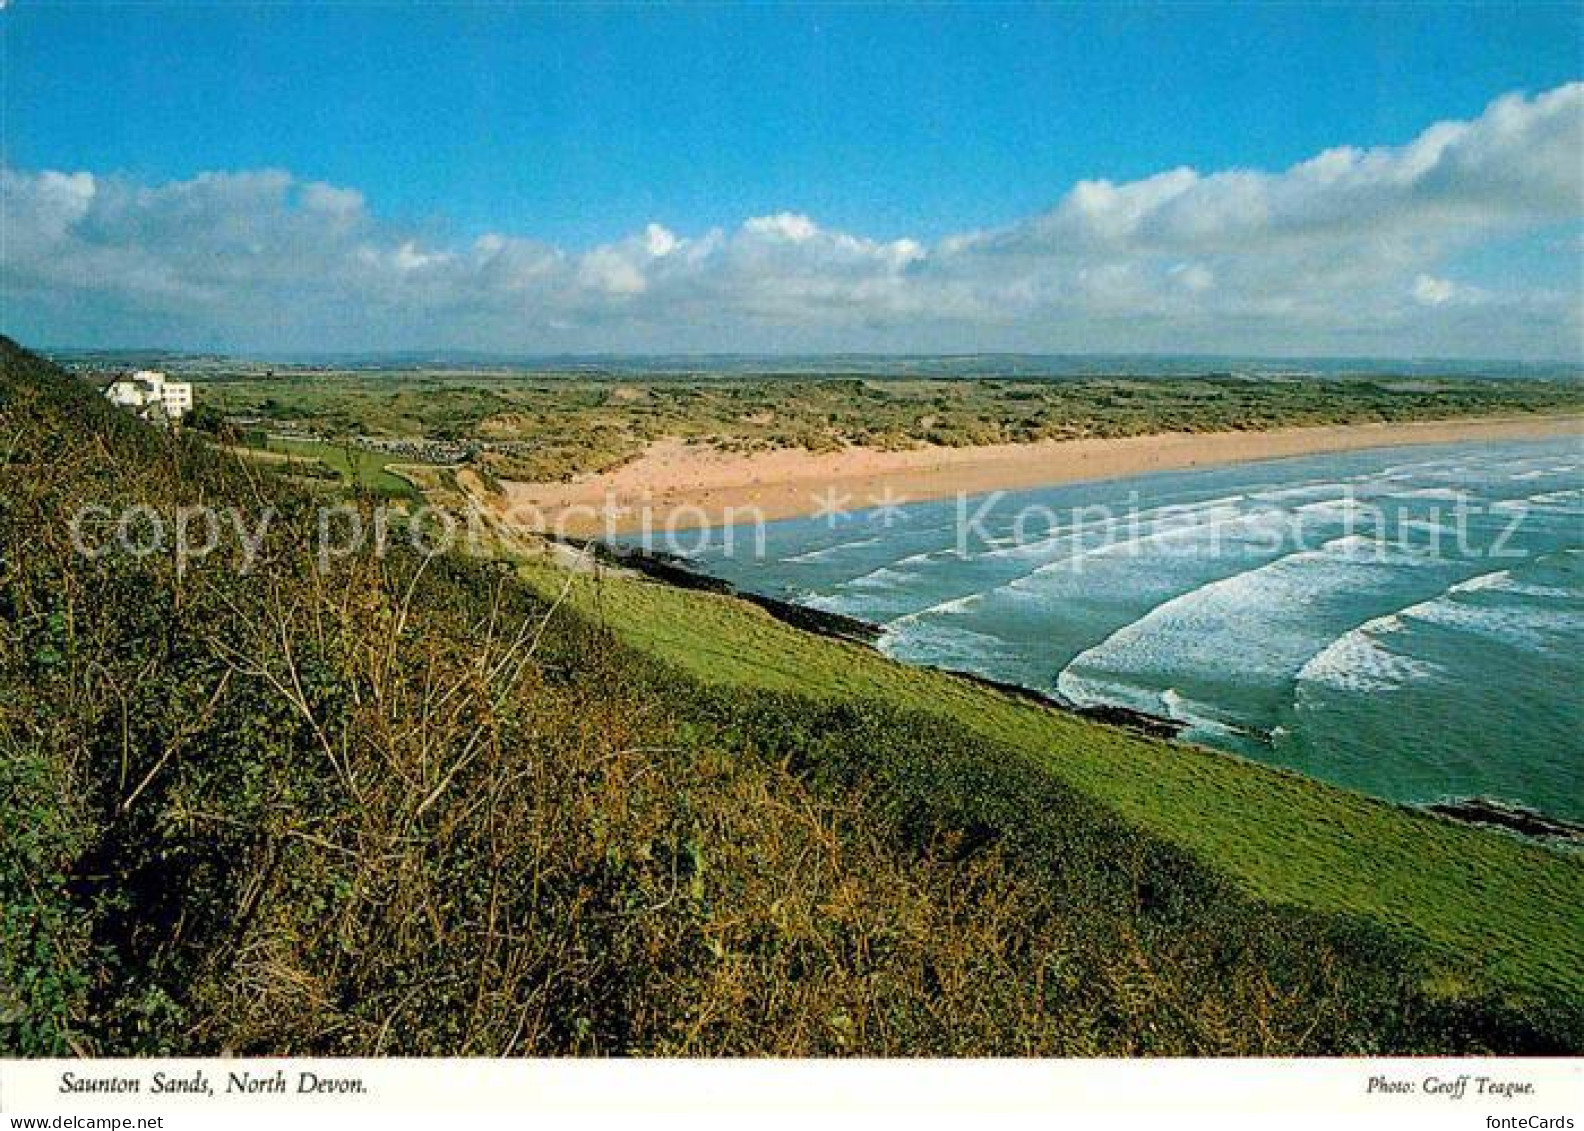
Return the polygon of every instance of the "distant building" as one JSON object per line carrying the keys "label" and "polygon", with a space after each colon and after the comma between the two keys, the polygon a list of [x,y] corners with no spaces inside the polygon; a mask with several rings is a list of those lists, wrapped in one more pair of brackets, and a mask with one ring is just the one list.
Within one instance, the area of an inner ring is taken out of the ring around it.
{"label": "distant building", "polygon": [[169,382],[162,371],[140,370],[127,377],[118,379],[106,388],[105,395],[113,404],[131,409],[143,419],[162,421],[180,421],[193,407],[193,390],[190,382]]}

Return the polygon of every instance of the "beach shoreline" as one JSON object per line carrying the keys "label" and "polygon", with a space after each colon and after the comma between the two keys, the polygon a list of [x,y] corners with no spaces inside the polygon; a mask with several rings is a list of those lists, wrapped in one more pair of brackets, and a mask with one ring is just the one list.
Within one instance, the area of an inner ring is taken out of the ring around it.
{"label": "beach shoreline", "polygon": [[657,440],[639,457],[607,472],[556,483],[503,481],[492,508],[511,525],[582,537],[630,533],[646,528],[676,530],[804,517],[840,509],[853,511],[954,497],[1297,456],[1426,444],[1577,437],[1584,438],[1584,415],[1567,415],[1320,426],[1237,432],[1192,433],[1172,432],[1133,437],[1052,441],[956,448],[930,447],[893,451],[859,448],[820,453],[788,448],[743,455],[676,440]]}

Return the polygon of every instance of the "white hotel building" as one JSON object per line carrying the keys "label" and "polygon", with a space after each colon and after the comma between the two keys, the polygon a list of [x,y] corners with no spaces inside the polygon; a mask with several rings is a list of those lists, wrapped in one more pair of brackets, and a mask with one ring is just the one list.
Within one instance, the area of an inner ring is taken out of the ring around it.
{"label": "white hotel building", "polygon": [[162,371],[140,370],[125,378],[118,379],[106,388],[105,395],[113,404],[132,409],[142,418],[178,421],[193,408],[193,391],[191,382],[169,382]]}

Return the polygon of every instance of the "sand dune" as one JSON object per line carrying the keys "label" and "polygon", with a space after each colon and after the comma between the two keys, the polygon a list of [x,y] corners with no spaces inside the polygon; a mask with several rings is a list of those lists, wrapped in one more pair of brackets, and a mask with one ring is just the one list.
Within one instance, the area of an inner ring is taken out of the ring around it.
{"label": "sand dune", "polygon": [[1401,445],[1584,435],[1584,416],[1565,416],[1290,428],[1258,432],[1170,433],[1119,439],[1093,439],[957,448],[929,447],[896,452],[854,448],[826,454],[791,448],[751,454],[728,453],[675,440],[655,442],[640,457],[612,471],[563,483],[507,483],[498,507],[515,524],[573,535],[632,532],[643,527],[681,529],[726,522],[764,521],[820,513],[834,505],[847,510],[989,492],[1271,458]]}

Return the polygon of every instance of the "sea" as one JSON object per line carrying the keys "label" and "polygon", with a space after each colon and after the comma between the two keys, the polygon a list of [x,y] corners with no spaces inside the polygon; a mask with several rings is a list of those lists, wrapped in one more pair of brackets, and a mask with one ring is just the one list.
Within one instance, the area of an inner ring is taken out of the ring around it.
{"label": "sea", "polygon": [[1116,705],[1179,723],[1181,737],[1401,803],[1487,797],[1578,822],[1584,814],[1584,440],[1570,439],[1394,448],[1277,460],[919,503],[858,499],[821,515],[700,540],[688,548],[695,567],[750,590],[879,624],[883,651],[902,661],[963,671],[1027,687],[1075,705]]}

